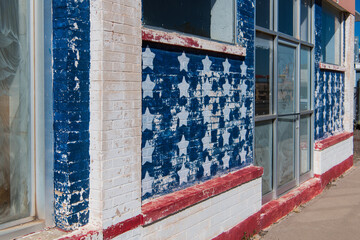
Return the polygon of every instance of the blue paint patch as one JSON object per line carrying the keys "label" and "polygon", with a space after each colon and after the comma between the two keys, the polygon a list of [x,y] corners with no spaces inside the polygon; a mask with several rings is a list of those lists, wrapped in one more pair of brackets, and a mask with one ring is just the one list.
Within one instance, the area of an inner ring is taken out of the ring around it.
{"label": "blue paint patch", "polygon": [[321,61],[321,42],[322,20],[322,4],[320,0],[316,0],[315,3],[315,68],[314,95],[314,111],[315,117],[314,136],[315,140],[321,140],[340,132],[344,131],[343,119],[344,115],[344,89],[345,77],[344,73],[320,69],[319,64]]}
{"label": "blue paint patch", "polygon": [[247,47],[247,54],[245,58],[241,58],[185,49],[174,48],[145,42],[143,47],[142,96],[142,200],[178,190],[246,166],[253,163],[254,92],[254,1],[244,0],[237,3],[238,33],[239,37],[238,43]]}
{"label": "blue paint patch", "polygon": [[89,144],[89,122],[90,118],[89,105],[89,79],[90,57],[90,9],[89,0],[78,1],[74,0],[58,0],[52,1],[53,11],[53,84],[54,139],[54,160],[55,222],[56,226],[65,230],[73,230],[88,223],[89,217],[89,171],[90,167]]}

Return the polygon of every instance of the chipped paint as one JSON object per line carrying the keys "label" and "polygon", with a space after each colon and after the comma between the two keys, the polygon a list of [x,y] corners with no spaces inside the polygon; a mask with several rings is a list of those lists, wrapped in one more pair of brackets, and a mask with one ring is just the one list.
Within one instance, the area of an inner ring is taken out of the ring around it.
{"label": "chipped paint", "polygon": [[[54,214],[56,226],[64,230],[73,230],[86,224],[89,218],[89,155],[89,75],[90,55],[89,51],[90,45],[89,41],[90,27],[89,16],[90,18],[89,5],[89,1],[61,0],[52,2],[53,12],[53,91],[54,101],[53,105],[54,119],[54,206],[55,213]],[[77,9],[83,9],[79,12]]]}
{"label": "chipped paint", "polygon": [[203,39],[195,37],[185,36],[183,34],[179,34],[174,32],[167,32],[158,30],[150,29],[143,27],[142,32],[142,37],[143,41],[155,42],[189,48],[199,49],[228,54],[240,56],[246,56],[246,49],[241,46],[234,45],[216,42],[215,41]]}

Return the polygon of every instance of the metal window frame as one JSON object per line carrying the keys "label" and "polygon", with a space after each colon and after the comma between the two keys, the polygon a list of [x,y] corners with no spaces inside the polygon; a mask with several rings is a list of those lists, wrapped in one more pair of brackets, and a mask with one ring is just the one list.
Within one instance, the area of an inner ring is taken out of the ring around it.
{"label": "metal window frame", "polygon": [[51,48],[52,28],[51,24],[43,24],[52,21],[51,8],[51,1],[37,0],[29,1],[29,15],[30,19],[29,24],[30,72],[30,127],[30,132],[31,178],[31,201],[30,216],[13,221],[1,224],[0,238],[12,238],[40,230],[46,227],[54,226],[53,215],[53,132],[53,120],[52,103],[53,99],[52,92],[52,53]]}
{"label": "metal window frame", "polygon": [[[270,25],[270,29],[265,28],[255,25],[255,31],[272,37],[273,39],[273,68],[272,72],[273,76],[273,83],[272,96],[273,105],[272,114],[266,115],[259,115],[255,116],[255,123],[272,120],[273,139],[272,146],[273,151],[272,172],[272,182],[273,190],[263,196],[262,201],[263,204],[282,195],[294,187],[299,185],[313,176],[313,150],[310,146],[310,171],[304,174],[300,175],[300,150],[299,146],[300,142],[300,118],[303,116],[310,116],[310,142],[312,147],[314,141],[314,128],[313,124],[314,120],[314,106],[312,93],[310,96],[310,109],[306,110],[300,111],[300,56],[302,46],[309,48],[310,52],[310,68],[311,78],[309,87],[311,93],[314,88],[315,71],[313,66],[314,62],[314,47],[315,37],[312,30],[315,29],[314,16],[315,13],[314,0],[310,0],[310,6],[308,10],[309,25],[308,30],[308,42],[301,39],[300,27],[301,5],[301,0],[294,0],[294,4],[296,4],[296,16],[294,16],[294,24],[297,26],[294,29],[294,36],[287,35],[278,31],[278,0],[269,0],[273,10],[269,17],[273,19],[273,25]],[[295,141],[296,146],[295,155],[295,180],[292,181],[282,186],[278,186],[277,181],[277,137],[278,119],[281,115],[278,114],[278,100],[277,96],[278,86],[278,81],[277,77],[278,73],[277,65],[278,57],[278,44],[283,44],[297,48],[296,49],[296,113],[291,115],[296,115],[296,121],[295,126],[296,130]]]}

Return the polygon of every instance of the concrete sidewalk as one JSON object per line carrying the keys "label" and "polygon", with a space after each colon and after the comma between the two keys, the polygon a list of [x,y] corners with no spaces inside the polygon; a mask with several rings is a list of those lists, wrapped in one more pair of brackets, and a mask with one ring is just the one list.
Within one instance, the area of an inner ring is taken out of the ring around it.
{"label": "concrete sidewalk", "polygon": [[260,239],[265,240],[304,240],[312,239],[323,240],[356,239],[360,239],[360,162],[357,162],[349,171],[345,173],[343,178],[340,178],[321,194],[312,200],[303,207],[300,207],[279,222],[274,224],[262,233],[267,233]]}

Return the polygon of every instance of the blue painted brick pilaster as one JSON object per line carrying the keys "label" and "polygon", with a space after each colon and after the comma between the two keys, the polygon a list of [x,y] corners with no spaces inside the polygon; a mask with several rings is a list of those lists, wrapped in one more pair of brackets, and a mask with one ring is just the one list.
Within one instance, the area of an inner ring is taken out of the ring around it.
{"label": "blue painted brick pilaster", "polygon": [[66,230],[73,230],[88,223],[89,215],[89,166],[90,162],[89,151],[89,122],[90,118],[89,107],[89,78],[90,56],[90,13],[89,0],[52,0],[53,26],[53,80],[54,142],[54,175],[55,223],[57,227]]}

